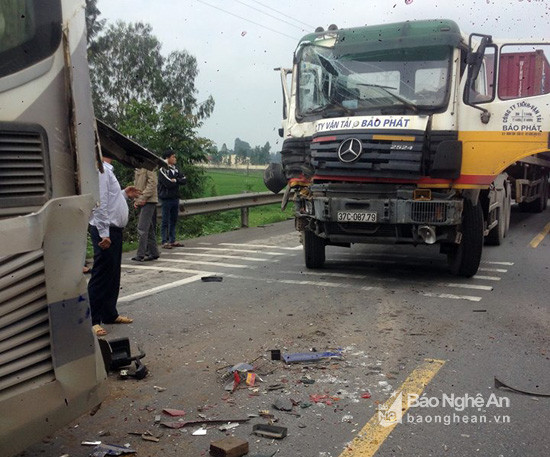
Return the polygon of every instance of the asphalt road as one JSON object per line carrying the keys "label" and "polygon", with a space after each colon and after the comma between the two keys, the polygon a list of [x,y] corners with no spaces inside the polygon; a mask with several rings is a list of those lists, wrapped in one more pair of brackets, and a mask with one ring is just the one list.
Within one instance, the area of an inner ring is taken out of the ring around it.
{"label": "asphalt road", "polygon": [[[89,456],[91,449],[80,444],[83,439],[130,445],[141,456],[208,456],[209,443],[230,434],[248,440],[251,455],[323,457],[408,456],[549,456],[550,398],[496,389],[494,376],[513,387],[535,393],[550,394],[549,327],[550,235],[533,248],[532,241],[550,221],[550,211],[536,215],[520,213],[514,208],[510,233],[501,247],[485,247],[479,275],[470,279],[454,277],[447,272],[445,258],[433,247],[355,245],[351,249],[328,247],[326,268],[315,271],[305,270],[299,238],[291,222],[186,241],[186,247],[163,252],[160,260],[136,265],[125,256],[119,312],[134,317],[134,325],[108,327],[109,337],[128,336],[148,353],[144,360],[151,373],[145,380],[120,380],[112,373],[107,380],[111,394],[94,416],[86,415],[48,439],[26,451],[25,456]],[[186,410],[185,421],[253,418],[228,432],[218,430],[219,425],[208,425],[206,436],[193,436],[199,424],[176,430],[159,426],[154,417],[176,421],[162,413],[163,407]],[[287,364],[269,359],[270,348],[292,353],[316,351],[341,351],[342,357],[309,364]],[[243,361],[255,365],[256,387],[242,383],[233,394],[225,390],[228,368]],[[251,435],[253,425],[269,421],[256,415],[267,409],[289,433],[282,441]],[[159,442],[148,442],[128,432],[145,432],[160,435]],[[278,411],[272,404],[291,401],[292,412]],[[202,282],[201,276],[223,276],[223,282]],[[396,392],[403,392],[402,403],[394,402]],[[423,395],[415,406],[414,394]]]}

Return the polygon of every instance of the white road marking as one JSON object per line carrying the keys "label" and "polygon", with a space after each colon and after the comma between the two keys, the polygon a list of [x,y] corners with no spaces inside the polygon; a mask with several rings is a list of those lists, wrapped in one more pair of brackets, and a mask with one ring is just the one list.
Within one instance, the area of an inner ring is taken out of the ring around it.
{"label": "white road marking", "polygon": [[500,277],[490,276],[476,275],[471,278],[473,279],[485,280],[496,281],[500,281],[501,279]]}
{"label": "white road marking", "polygon": [[338,277],[356,279],[373,279],[366,275],[361,275],[341,273],[325,272],[301,271],[300,272],[294,271],[278,271],[283,274],[306,275],[321,276],[334,277]]}
{"label": "white road marking", "polygon": [[246,243],[220,243],[220,245],[225,246],[238,246],[256,248],[276,249],[289,250],[295,250],[302,249],[301,245],[294,247],[285,247],[273,245],[252,244]]}
{"label": "white road marking", "polygon": [[505,273],[509,270],[505,269],[491,268],[479,268],[478,271],[493,272],[501,273]]}
{"label": "white road marking", "polygon": [[483,261],[480,263],[492,265],[513,266],[514,264],[514,262],[508,262],[490,261]]}
{"label": "white road marking", "polygon": [[350,287],[350,284],[329,282],[317,281],[298,280],[284,279],[259,278],[255,277],[238,275],[230,274],[225,275],[225,277],[236,279],[240,279],[258,281],[263,281],[269,283],[280,283],[298,285],[308,285],[330,287],[340,288],[345,287]]}
{"label": "white road marking", "polygon": [[163,291],[170,289],[201,280],[201,275],[196,275],[177,281],[172,282],[143,291],[132,294],[119,298],[117,302],[126,302],[149,296],[157,293]]}
{"label": "white road marking", "polygon": [[444,287],[461,288],[468,289],[481,290],[485,290],[492,291],[494,287],[490,286],[478,285],[473,284],[455,283],[438,283],[440,284],[436,284],[436,285]]}
{"label": "white road marking", "polygon": [[211,275],[215,275],[219,274],[207,271],[195,270],[193,269],[175,268],[163,266],[145,265],[122,264],[122,268],[131,270],[135,269],[142,270],[151,270],[162,271],[183,273],[187,273],[195,275],[200,275],[204,276]]}
{"label": "white road marking", "polygon": [[437,298],[452,299],[465,300],[477,302],[481,300],[482,298],[483,297],[469,296],[460,295],[448,294],[442,294],[426,292],[427,293],[422,293],[423,296]]}
{"label": "white road marking", "polygon": [[207,247],[186,247],[184,251],[191,250],[201,250],[216,251],[246,253],[250,253],[268,255],[278,256],[282,256],[289,255],[286,253],[276,252],[257,250],[239,249],[235,248],[229,248]]}
{"label": "white road marking", "polygon": [[[239,256],[235,255],[213,254],[200,253],[180,252],[174,252],[169,255],[192,256],[203,257],[226,258],[237,260],[251,261],[258,262],[280,262],[276,259],[272,259],[253,257]],[[163,257],[163,260],[167,258]]]}
{"label": "white road marking", "polygon": [[197,264],[214,266],[232,268],[254,269],[257,268],[249,265],[231,264],[218,262],[212,262],[196,260],[172,259],[163,258],[162,261],[165,262],[176,263]]}

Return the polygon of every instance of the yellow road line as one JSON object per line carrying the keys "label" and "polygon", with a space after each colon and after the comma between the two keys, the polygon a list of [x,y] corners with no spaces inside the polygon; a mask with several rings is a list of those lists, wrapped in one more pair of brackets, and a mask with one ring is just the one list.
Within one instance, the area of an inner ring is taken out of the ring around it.
{"label": "yellow road line", "polygon": [[[339,457],[373,457],[388,436],[399,422],[399,418],[405,415],[408,408],[407,398],[411,395],[421,395],[424,389],[445,363],[443,360],[429,359],[424,359],[426,360],[413,371],[394,394],[381,406],[377,412],[362,429],[345,450],[341,453]],[[382,418],[379,411],[384,411],[385,413]],[[395,403],[402,398],[402,401]]]}
{"label": "yellow road line", "polygon": [[533,239],[530,243],[531,248],[537,248],[540,243],[542,242],[546,235],[550,233],[550,223],[548,223],[544,228],[542,232],[541,232],[536,236]]}

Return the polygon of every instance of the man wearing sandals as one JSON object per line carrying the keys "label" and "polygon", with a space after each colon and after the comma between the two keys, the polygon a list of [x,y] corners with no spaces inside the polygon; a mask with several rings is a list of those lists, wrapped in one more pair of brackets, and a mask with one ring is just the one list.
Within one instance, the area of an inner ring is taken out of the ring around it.
{"label": "man wearing sandals", "polygon": [[141,191],[133,186],[126,187],[123,191],[113,171],[112,159],[104,157],[103,162],[104,172],[99,174],[99,182],[100,200],[99,205],[93,210],[90,220],[89,230],[94,251],[94,262],[88,287],[88,293],[91,311],[93,329],[96,335],[101,336],[108,334],[99,324],[130,324],[133,320],[128,317],[119,315],[116,306],[119,294],[121,271],[122,245],[122,232],[128,221],[128,206],[126,202],[128,198],[136,198],[141,195]]}
{"label": "man wearing sandals", "polygon": [[161,241],[163,249],[170,249],[174,247],[181,247],[184,245],[176,241],[176,226],[179,210],[179,186],[186,184],[186,178],[175,166],[177,160],[176,155],[172,150],[168,150],[163,153],[163,158],[168,166],[160,168],[158,176],[158,195],[162,205]]}

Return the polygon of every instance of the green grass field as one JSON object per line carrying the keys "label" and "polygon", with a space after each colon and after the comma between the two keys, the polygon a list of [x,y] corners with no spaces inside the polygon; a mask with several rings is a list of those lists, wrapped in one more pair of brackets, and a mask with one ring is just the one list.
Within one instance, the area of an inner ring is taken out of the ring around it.
{"label": "green grass field", "polygon": [[247,191],[254,192],[264,192],[268,191],[263,182],[263,170],[249,170],[207,169],[207,174],[209,181],[207,186],[208,190],[205,197],[214,196],[230,195],[237,194]]}

